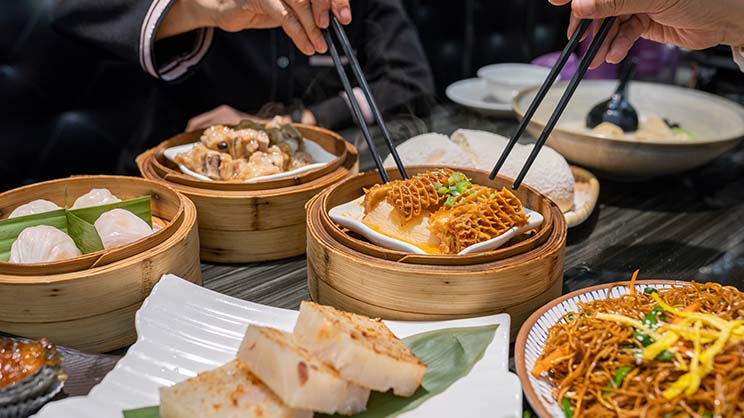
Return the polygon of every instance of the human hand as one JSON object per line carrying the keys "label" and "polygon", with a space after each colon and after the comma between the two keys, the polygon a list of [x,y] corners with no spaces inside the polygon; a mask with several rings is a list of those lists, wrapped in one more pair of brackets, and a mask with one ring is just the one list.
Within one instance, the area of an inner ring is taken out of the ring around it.
{"label": "human hand", "polygon": [[281,27],[304,54],[311,55],[317,52],[322,53],[327,52],[327,46],[321,32],[322,28],[329,27],[329,12],[333,13],[343,25],[351,22],[351,12],[348,0],[175,0],[174,4],[159,26],[155,39],[160,39],[204,27],[217,27],[230,32],[235,32],[247,29],[257,29]]}
{"label": "human hand", "polygon": [[615,64],[621,62],[635,42],[641,37],[649,40],[671,44],[690,49],[703,49],[722,44],[737,46],[744,46],[744,0],[716,0],[712,1],[690,0],[548,0],[555,5],[563,5],[571,3],[572,13],[568,31],[569,37],[575,31],[581,19],[600,19],[612,16],[618,16],[618,21],[613,27],[590,67],[595,68],[605,61]]}

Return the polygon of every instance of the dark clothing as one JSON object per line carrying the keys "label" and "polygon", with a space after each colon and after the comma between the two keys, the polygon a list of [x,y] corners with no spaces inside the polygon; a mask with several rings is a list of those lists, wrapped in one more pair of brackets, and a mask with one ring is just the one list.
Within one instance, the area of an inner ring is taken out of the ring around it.
{"label": "dark clothing", "polygon": [[[53,16],[55,27],[61,32],[101,48],[110,54],[141,65],[149,74],[170,82],[155,91],[167,97],[156,101],[176,106],[162,113],[163,117],[178,118],[183,127],[189,118],[223,104],[227,104],[247,113],[257,114],[266,103],[280,103],[277,113],[287,114],[298,101],[313,112],[320,125],[333,129],[351,125],[352,118],[344,97],[340,95],[342,88],[329,55],[304,56],[281,30],[248,30],[236,33],[205,29],[154,42],[157,26],[174,0],[58,0]],[[433,93],[433,81],[420,41],[399,0],[360,0],[351,2],[355,20],[346,29],[381,110],[386,113],[404,111],[411,105],[425,103]]]}

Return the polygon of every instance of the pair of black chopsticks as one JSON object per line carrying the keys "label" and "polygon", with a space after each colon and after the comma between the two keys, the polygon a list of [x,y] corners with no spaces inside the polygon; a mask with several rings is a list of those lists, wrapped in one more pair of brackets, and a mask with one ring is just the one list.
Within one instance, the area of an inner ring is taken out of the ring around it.
{"label": "pair of black chopsticks", "polygon": [[409,178],[390,136],[381,114],[349,41],[343,28],[334,15],[330,20],[331,25],[330,29],[324,29],[323,34],[333,61],[352,109],[355,120],[360,128],[384,183],[389,181],[388,175],[366,124],[360,107],[352,88],[332,38],[330,31],[333,31],[341,45],[359,85],[373,113],[376,122],[380,128],[399,171],[403,179]]}
{"label": "pair of black chopsticks", "polygon": [[[577,70],[567,87],[552,115],[546,125],[521,171],[514,181],[513,189],[517,189],[521,184],[530,168],[568,104],[583,77],[594,59],[616,20],[616,17],[611,17],[604,20],[596,34],[589,48],[581,60]],[[577,48],[584,35],[591,25],[591,20],[585,19],[580,21],[577,29],[574,33],[533,100],[519,125],[490,174],[490,179],[494,179],[505,162],[513,148],[531,120],[539,106],[559,75],[571,55]]]}

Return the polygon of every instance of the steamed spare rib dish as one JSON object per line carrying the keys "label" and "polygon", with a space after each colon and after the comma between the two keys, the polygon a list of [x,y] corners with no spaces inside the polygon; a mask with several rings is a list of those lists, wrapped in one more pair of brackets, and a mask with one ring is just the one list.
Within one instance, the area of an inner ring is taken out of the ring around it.
{"label": "steamed spare rib dish", "polygon": [[61,366],[61,359],[54,345],[44,339],[36,341],[22,341],[6,338],[0,338],[0,411],[18,404],[30,401],[47,393],[64,379]]}
{"label": "steamed spare rib dish", "polygon": [[304,151],[303,137],[291,124],[281,124],[279,117],[265,125],[245,121],[234,128],[218,125],[207,128],[203,133],[199,142],[192,149],[177,156],[176,162],[195,172],[208,177],[213,180],[232,181],[243,181],[293,170],[307,165],[313,162],[311,156]]}
{"label": "steamed spare rib dish", "polygon": [[392,389],[397,396],[411,396],[420,387],[427,366],[380,321],[309,302],[303,302],[293,333],[256,325],[248,326],[235,359],[223,366],[172,386],[160,389],[160,418],[310,418],[316,412],[328,414],[352,415],[365,411],[371,390],[384,391]]}
{"label": "steamed spare rib dish", "polygon": [[438,169],[418,174],[407,180],[398,180],[376,185],[366,191],[363,203],[365,214],[363,223],[379,233],[414,245],[431,254],[457,254],[468,247],[494,238],[516,227],[522,227],[528,223],[528,219],[518,198],[504,188],[498,190],[472,183],[464,174],[447,169]]}
{"label": "steamed spare rib dish", "polygon": [[735,288],[713,283],[693,283],[667,288],[648,288],[638,292],[632,284],[629,293],[620,297],[578,303],[578,311],[565,314],[549,331],[543,351],[531,371],[534,376],[545,380],[552,388],[552,394],[568,417],[578,418],[583,417],[744,417],[744,294]]}

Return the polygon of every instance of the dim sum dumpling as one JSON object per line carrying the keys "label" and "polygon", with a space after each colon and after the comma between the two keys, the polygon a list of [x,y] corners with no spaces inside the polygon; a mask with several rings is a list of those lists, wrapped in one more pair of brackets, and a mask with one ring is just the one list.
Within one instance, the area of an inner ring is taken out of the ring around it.
{"label": "dim sum dumpling", "polygon": [[8,218],[13,218],[48,212],[60,209],[58,205],[50,201],[42,199],[38,199],[17,207],[17,208],[12,211]]}
{"label": "dim sum dumpling", "polygon": [[94,225],[100,237],[105,248],[107,249],[127,244],[138,240],[153,233],[153,229],[143,220],[128,210],[118,208],[103,213],[95,222]]}
{"label": "dim sum dumpling", "polygon": [[122,201],[118,197],[112,194],[110,190],[104,188],[100,189],[92,189],[87,193],[77,198],[72,207],[72,209],[76,209],[103,205],[107,204],[116,203]]}
{"label": "dim sum dumpling", "polygon": [[22,231],[12,245],[9,261],[13,263],[25,264],[58,261],[76,257],[81,255],[81,251],[77,247],[70,236],[55,227],[43,225],[26,228]]}

